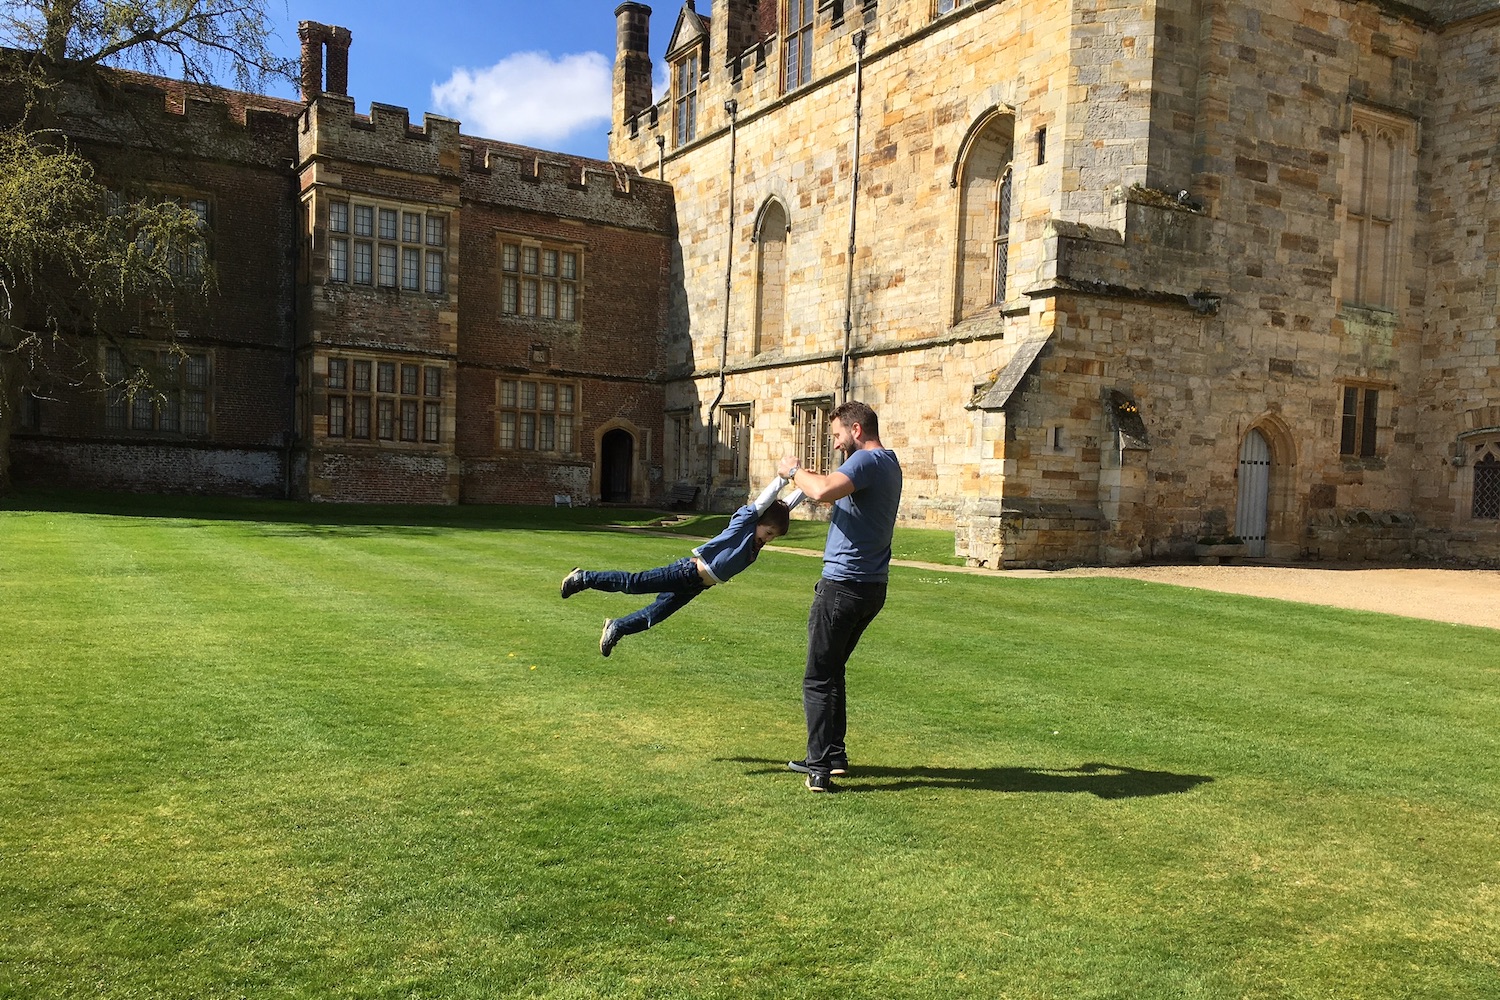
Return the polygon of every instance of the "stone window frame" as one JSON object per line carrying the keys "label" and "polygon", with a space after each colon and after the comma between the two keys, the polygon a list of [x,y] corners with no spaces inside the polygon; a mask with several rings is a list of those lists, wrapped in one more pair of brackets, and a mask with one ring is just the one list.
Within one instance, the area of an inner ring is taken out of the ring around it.
{"label": "stone window frame", "polygon": [[1462,520],[1478,526],[1492,526],[1500,530],[1500,427],[1486,427],[1460,435],[1456,447],[1454,464],[1467,467],[1467,471],[1459,475],[1458,513]]}
{"label": "stone window frame", "polygon": [[781,21],[783,93],[790,93],[808,85],[814,78],[812,59],[814,50],[813,37],[817,5],[816,0],[786,0],[782,5]]}
{"label": "stone window frame", "polygon": [[673,462],[673,479],[677,481],[689,480],[692,476],[693,441],[694,433],[691,409],[685,408],[669,410],[665,414],[668,425],[672,432]]}
{"label": "stone window frame", "polygon": [[[1008,293],[1010,234],[1015,222],[1016,112],[1008,106],[996,105],[975,118],[962,140],[954,162],[949,185],[956,190],[952,252],[953,256],[950,317],[954,324],[1004,308]],[[1008,208],[1008,218],[1001,220],[1001,207]],[[1003,265],[997,255],[1003,251],[1006,255]]]}
{"label": "stone window frame", "polygon": [[408,203],[341,192],[326,194],[328,283],[394,292],[440,296],[446,294],[451,213]]}
{"label": "stone window frame", "polygon": [[933,18],[941,17],[952,13],[964,7],[978,2],[978,0],[934,0]]}
{"label": "stone window frame", "polygon": [[211,250],[217,212],[213,197],[206,192],[187,188],[157,188],[152,196],[158,204],[170,202],[193,212],[198,218],[199,230],[205,235],[203,244],[174,254],[168,261],[168,271],[175,277],[202,278]]}
{"label": "stone window frame", "polygon": [[1014,154],[1012,160],[1003,167],[996,184],[995,201],[995,226],[992,255],[993,287],[990,305],[996,307],[1004,306],[1008,290],[1010,235],[1013,205]]}
{"label": "stone window frame", "polygon": [[497,235],[500,268],[499,313],[506,319],[553,323],[574,327],[580,324],[585,294],[586,250],[584,244],[538,238],[532,235],[500,231]]}
{"label": "stone window frame", "polygon": [[[1390,411],[1389,394],[1392,388],[1389,384],[1352,381],[1339,382],[1339,400],[1338,405],[1340,438],[1339,455],[1344,460],[1378,459],[1385,455],[1381,431]],[[1382,401],[1381,393],[1386,393],[1386,401]]]}
{"label": "stone window frame", "polygon": [[[1401,314],[1405,301],[1404,288],[1409,254],[1405,245],[1415,204],[1418,126],[1415,120],[1354,102],[1350,107],[1349,123],[1342,142],[1343,163],[1340,172],[1339,234],[1339,270],[1334,291],[1342,309],[1368,309]],[[1378,198],[1371,188],[1373,171],[1366,169],[1356,177],[1356,143],[1364,142],[1373,148],[1388,142],[1391,159],[1387,188]],[[1383,241],[1378,268],[1378,280],[1372,278],[1370,255],[1378,233]]]}
{"label": "stone window frame", "polygon": [[[441,444],[443,370],[447,366],[430,364],[430,359],[371,354],[335,350],[323,357],[324,387],[324,437],[380,447]],[[438,432],[436,438],[425,435],[426,420],[437,420]],[[436,416],[418,420],[425,410],[435,408]]]}
{"label": "stone window frame", "polygon": [[42,422],[41,407],[42,396],[36,390],[28,388],[22,391],[16,417],[16,429],[21,432],[34,433],[40,431]]}
{"label": "stone window frame", "polygon": [[[171,203],[194,212],[198,218],[198,227],[204,238],[201,245],[173,253],[167,260],[167,269],[173,277],[202,278],[213,243],[214,221],[218,211],[214,197],[207,192],[190,187],[153,185],[139,199],[142,204],[153,207]],[[132,200],[112,189],[107,195],[113,211],[124,212]],[[144,252],[149,253],[153,246],[148,233],[137,231],[133,241]]]}
{"label": "stone window frame", "polygon": [[833,469],[832,462],[833,450],[831,432],[831,417],[834,407],[834,399],[831,394],[796,398],[792,405],[792,422],[796,430],[796,454],[802,467],[821,475],[826,475]]}
{"label": "stone window frame", "polygon": [[672,63],[672,129],[675,147],[681,147],[696,140],[697,132],[699,87],[707,65],[695,44],[688,52]]}
{"label": "stone window frame", "polygon": [[581,383],[576,380],[537,378],[520,375],[496,378],[494,446],[497,452],[531,452],[576,457],[579,453],[579,423],[582,410]]}
{"label": "stone window frame", "polygon": [[749,402],[722,405],[719,410],[718,432],[721,455],[728,457],[729,469],[723,472],[722,457],[720,461],[722,474],[727,482],[749,482],[750,432],[754,425],[754,404]]}
{"label": "stone window frame", "polygon": [[215,427],[214,410],[214,351],[207,347],[133,342],[102,347],[101,370],[106,378],[102,426],[107,433],[186,439],[211,438]]}
{"label": "stone window frame", "polygon": [[[787,329],[786,296],[787,256],[792,228],[789,209],[781,197],[773,194],[766,199],[757,215],[752,240],[756,246],[755,255],[756,281],[752,353],[756,355],[784,348]],[[783,224],[779,238],[768,239],[776,227],[767,230],[767,224],[774,221],[778,210]],[[781,243],[779,260],[767,261],[768,244]],[[774,332],[767,325],[767,314],[773,315],[775,326]]]}

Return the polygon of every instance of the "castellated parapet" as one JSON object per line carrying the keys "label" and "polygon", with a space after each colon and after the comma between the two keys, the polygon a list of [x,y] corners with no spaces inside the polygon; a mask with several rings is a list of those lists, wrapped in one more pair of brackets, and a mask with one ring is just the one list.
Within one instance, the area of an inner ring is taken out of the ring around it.
{"label": "castellated parapet", "polygon": [[368,116],[356,114],[353,98],[325,93],[307,105],[298,122],[298,144],[301,163],[319,157],[403,171],[451,181],[458,178],[462,170],[460,123],[454,119],[427,114],[421,127],[412,126],[407,108],[372,102]]}
{"label": "castellated parapet", "polygon": [[610,162],[535,150],[526,147],[464,136],[463,198],[469,200],[494,203],[579,221],[657,230],[673,226],[674,210],[671,186],[644,176],[637,170]]}
{"label": "castellated parapet", "polygon": [[125,72],[113,72],[117,88],[95,93],[72,90],[63,95],[61,110],[65,130],[74,140],[120,147],[151,148],[164,155],[284,169],[295,151],[295,117],[301,105],[213,87],[189,85]]}

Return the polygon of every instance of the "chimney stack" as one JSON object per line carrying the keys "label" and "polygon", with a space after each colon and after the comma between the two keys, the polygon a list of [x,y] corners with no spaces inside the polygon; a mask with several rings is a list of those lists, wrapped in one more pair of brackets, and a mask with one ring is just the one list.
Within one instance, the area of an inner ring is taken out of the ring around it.
{"label": "chimney stack", "polygon": [[349,51],[352,41],[352,32],[347,28],[334,26],[329,29],[327,37],[327,70],[326,91],[339,96],[347,96],[348,82]]}
{"label": "chimney stack", "polygon": [[[301,94],[303,102],[310,102],[325,92],[340,96],[347,96],[348,82],[348,53],[353,38],[349,29],[310,21],[300,21],[297,31],[301,42]],[[326,88],[324,79],[325,47],[327,75]]]}
{"label": "chimney stack", "polygon": [[757,0],[720,0],[715,6],[711,22],[710,58],[713,62],[712,72],[717,73],[721,66],[730,64],[759,40],[759,13]]}
{"label": "chimney stack", "polygon": [[628,0],[616,7],[617,31],[617,56],[614,72],[614,125],[617,129],[627,119],[639,114],[652,104],[652,68],[649,49],[649,24],[651,8],[643,4]]}
{"label": "chimney stack", "polygon": [[310,21],[300,21],[298,27],[298,34],[301,44],[301,97],[303,102],[310,102],[322,93],[323,75],[323,48],[326,35],[326,27],[318,23]]}

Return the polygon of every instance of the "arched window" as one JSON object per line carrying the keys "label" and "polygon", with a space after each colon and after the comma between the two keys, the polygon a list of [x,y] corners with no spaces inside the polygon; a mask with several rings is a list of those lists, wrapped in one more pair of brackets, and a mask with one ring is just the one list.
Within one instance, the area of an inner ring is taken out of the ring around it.
{"label": "arched window", "polygon": [[994,284],[992,304],[999,305],[1005,301],[1008,268],[1009,234],[1011,218],[1012,185],[1013,169],[1008,165],[1003,172],[997,186],[996,200],[997,204],[993,255],[994,267]]}
{"label": "arched window", "polygon": [[1400,246],[1401,225],[1409,197],[1406,178],[1410,171],[1408,163],[1409,127],[1399,120],[1357,107],[1348,141],[1343,190],[1344,213],[1343,248],[1340,271],[1341,297],[1345,305],[1395,309],[1399,306],[1397,293],[1402,281]]}
{"label": "arched window", "polygon": [[755,354],[782,349],[785,326],[786,266],[786,248],[789,225],[786,211],[780,202],[774,199],[763,208],[757,229],[757,271],[755,327]]}
{"label": "arched window", "polygon": [[1474,446],[1471,517],[1481,520],[1500,520],[1500,437]]}
{"label": "arched window", "polygon": [[960,192],[960,205],[956,276],[956,319],[971,316],[1004,302],[1007,292],[1007,264],[1012,216],[1014,117],[1009,114],[995,114],[971,136],[965,146],[961,172],[956,179]]}

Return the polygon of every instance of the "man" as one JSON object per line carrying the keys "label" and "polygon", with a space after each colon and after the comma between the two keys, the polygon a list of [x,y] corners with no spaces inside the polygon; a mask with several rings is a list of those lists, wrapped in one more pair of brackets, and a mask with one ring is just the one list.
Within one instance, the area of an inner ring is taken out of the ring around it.
{"label": "man", "polygon": [[847,774],[845,675],[847,661],[866,628],[882,609],[886,596],[892,536],[901,494],[902,474],[895,453],[881,445],[877,414],[865,403],[849,400],[833,410],[830,427],[834,445],[846,458],[837,470],[824,476],[802,468],[795,457],[782,458],[777,470],[813,501],[834,503],[824,558],[824,569],[809,613],[807,658],[803,689],[808,738],[806,757],[787,766],[806,775],[806,787],[813,792],[834,792],[831,776]]}

